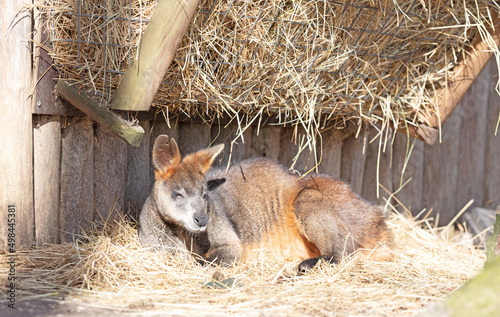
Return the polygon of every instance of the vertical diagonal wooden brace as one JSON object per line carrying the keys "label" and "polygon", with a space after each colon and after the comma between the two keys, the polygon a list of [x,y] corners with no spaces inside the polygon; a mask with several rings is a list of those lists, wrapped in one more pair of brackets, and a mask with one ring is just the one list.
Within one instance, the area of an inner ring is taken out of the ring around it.
{"label": "vertical diagonal wooden brace", "polygon": [[138,53],[126,72],[112,101],[110,107],[114,109],[127,110],[141,110],[145,111],[149,110],[151,104],[174,56],[178,47],[189,24],[196,11],[200,0],[159,0],[152,17],[148,24],[138,48]]}

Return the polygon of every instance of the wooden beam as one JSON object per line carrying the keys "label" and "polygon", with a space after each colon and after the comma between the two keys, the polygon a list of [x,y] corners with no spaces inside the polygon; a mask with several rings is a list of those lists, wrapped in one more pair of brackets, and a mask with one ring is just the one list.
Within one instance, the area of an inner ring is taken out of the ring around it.
{"label": "wooden beam", "polygon": [[[306,144],[307,138],[304,128],[295,126],[290,126],[288,127],[284,127],[281,131],[280,151],[279,162],[288,168],[302,174],[312,171],[314,172],[316,167],[316,148],[311,148]],[[300,148],[303,147],[301,152],[299,154]]]}
{"label": "wooden beam", "polygon": [[[19,13],[24,1],[18,0],[0,0],[1,13],[0,32],[0,68],[4,72],[0,78],[0,83],[2,98],[0,98],[0,173],[2,181],[0,181],[0,250],[12,249],[16,250],[22,246],[31,248],[35,236],[33,202],[32,121],[30,90],[32,86],[32,76],[30,43],[32,31],[32,18],[30,14]],[[8,241],[8,232],[15,241]],[[12,217],[16,220],[8,222]],[[15,207],[9,210],[9,206]]]}
{"label": "wooden beam", "polygon": [[37,116],[33,130],[33,148],[34,152],[33,156],[34,168],[34,202],[36,238],[36,243],[38,247],[46,243],[58,243],[59,231],[59,207],[61,155],[61,124],[59,116]]}
{"label": "wooden beam", "polygon": [[281,131],[284,127],[272,125],[266,125],[259,127],[254,126],[252,130],[251,145],[251,156],[258,156],[270,158],[274,160],[278,160],[279,158],[281,135]]}
{"label": "wooden beam", "polygon": [[240,161],[251,156],[250,154],[251,150],[252,126],[247,127],[247,128],[243,133],[244,144],[240,137],[234,142],[231,150],[231,143],[236,137],[236,133],[238,129],[238,125],[232,124],[225,126],[221,124],[217,124],[211,126],[211,141],[213,145],[224,143],[225,145],[223,152],[216,160],[214,167],[217,163],[221,166],[226,167],[230,158],[232,163]]}
{"label": "wooden beam", "polygon": [[39,38],[35,40],[35,44],[34,63],[36,80],[35,95],[32,110],[33,114],[37,114],[61,116],[85,116],[85,114],[64,100],[60,99],[53,93],[55,88],[56,81],[53,79],[59,76],[56,70],[52,59],[48,52],[52,47],[45,25],[46,25],[45,15],[42,14],[39,20],[37,21],[36,34]]}
{"label": "wooden beam", "polygon": [[187,123],[183,123],[178,125],[178,145],[180,152],[183,157],[187,155],[198,151],[204,149],[208,148],[211,142],[211,135],[210,126],[203,124]]}
{"label": "wooden beam", "polygon": [[356,138],[354,134],[347,138],[343,141],[341,157],[341,179],[350,184],[353,191],[360,195],[362,191],[365,168],[366,154],[368,139],[368,131],[366,129]]}
{"label": "wooden beam", "polygon": [[430,127],[424,124],[421,124],[417,127],[413,126],[409,126],[406,128],[401,128],[397,131],[424,142],[430,145],[434,144],[438,138],[439,132],[438,128]]}
{"label": "wooden beam", "polygon": [[118,220],[124,216],[125,212],[127,158],[127,143],[113,134],[102,126],[98,126],[94,132],[94,140],[93,144],[94,158],[94,223],[111,223],[112,220]]}
{"label": "wooden beam", "polygon": [[455,212],[457,212],[473,198],[474,202],[470,207],[483,206],[484,188],[486,136],[489,86],[491,82],[489,68],[486,66],[473,83],[461,102],[462,106],[461,112],[462,120],[460,127],[459,137],[456,140],[460,157],[458,161],[457,187],[455,192],[456,198],[456,208]]}
{"label": "wooden beam", "polygon": [[[378,204],[385,204],[384,196],[387,199],[390,195],[382,187],[382,186],[391,193],[393,192],[391,161],[392,143],[392,130],[388,131],[390,133],[386,135],[385,131],[374,140],[372,139],[377,136],[378,132],[373,126],[368,129],[368,134],[366,152],[366,157],[364,169],[361,193],[361,196],[371,202],[375,202]],[[373,140],[370,144],[369,142]]]}
{"label": "wooden beam", "polygon": [[[398,191],[396,195],[397,199],[401,202],[403,206],[411,212],[413,216],[417,215],[423,208],[422,202],[422,198],[424,163],[424,143],[418,140],[413,139],[402,133],[398,133],[395,137],[394,143],[393,160],[393,192]],[[440,164],[437,161],[432,164]],[[404,208],[398,208],[402,212]]]}
{"label": "wooden beam", "polygon": [[94,189],[94,158],[93,147],[94,135],[93,122],[86,118],[77,121],[71,124],[63,130],[62,135],[61,167],[60,176],[60,224],[61,228],[60,237],[61,242],[71,242],[77,239],[81,238],[82,231],[90,229],[93,221]]}
{"label": "wooden beam", "polygon": [[500,206],[500,151],[500,130],[497,132],[497,126],[499,121],[500,111],[500,95],[496,92],[495,88],[499,75],[498,66],[492,59],[490,69],[489,98],[488,105],[486,127],[486,145],[484,169],[487,173],[484,173],[484,205],[485,207],[494,209]]}
{"label": "wooden beam", "polygon": [[126,204],[126,208],[128,215],[137,220],[140,212],[151,191],[149,167],[150,168],[151,157],[150,142],[152,142],[150,136],[150,120],[141,120],[140,123],[145,131],[145,134],[139,146],[135,147],[128,145],[127,152],[126,190],[126,195],[127,199]]}
{"label": "wooden beam", "polygon": [[317,148],[318,156],[321,160],[318,170],[321,173],[325,173],[329,175],[339,179],[341,176],[342,143],[343,135],[342,130],[332,129],[325,131],[321,132],[322,139],[321,140],[321,145],[318,145]]}
{"label": "wooden beam", "polygon": [[117,91],[111,103],[111,108],[125,110],[149,110],[152,102],[174,56],[187,28],[198,7],[199,0],[159,0],[152,17],[145,31],[138,49],[137,57],[129,67],[123,78]]}
{"label": "wooden beam", "polygon": [[[463,97],[473,82],[479,75],[490,59],[493,54],[492,50],[488,47],[487,43],[482,40],[479,33],[473,41],[473,48],[462,62],[457,65],[453,70],[453,77],[448,79],[448,86],[435,92],[434,102],[438,107],[438,112],[427,118],[427,124],[431,127],[438,128],[442,126]],[[492,44],[500,45],[500,21],[498,17],[493,17],[495,28],[494,32],[490,27],[489,31],[492,36]]]}
{"label": "wooden beam", "polygon": [[133,146],[138,146],[144,134],[144,129],[140,126],[132,126],[126,121],[110,112],[109,112],[95,104],[89,97],[73,88],[60,79],[56,85],[56,91],[66,100],[86,114],[96,122],[104,126]]}
{"label": "wooden beam", "polygon": [[467,184],[457,184],[459,170],[458,169],[458,162],[461,158],[459,150],[460,130],[462,119],[461,113],[462,109],[461,103],[450,117],[447,123],[443,125],[442,136],[442,142],[434,145],[424,145],[424,164],[422,194],[422,206],[429,210],[432,208],[434,212],[431,216],[436,220],[437,214],[439,214],[439,225],[447,225],[449,222],[463,206],[457,206],[456,190],[457,186],[464,186]]}

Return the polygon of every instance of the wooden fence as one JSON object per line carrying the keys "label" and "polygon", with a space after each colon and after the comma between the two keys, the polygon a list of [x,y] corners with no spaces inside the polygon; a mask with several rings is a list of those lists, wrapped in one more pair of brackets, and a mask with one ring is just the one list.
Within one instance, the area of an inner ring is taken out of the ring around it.
{"label": "wooden fence", "polygon": [[[16,67],[12,77],[2,76],[0,86],[9,90],[0,119],[2,131],[0,158],[2,181],[0,196],[0,250],[8,248],[8,206],[16,206],[16,242],[18,247],[71,241],[91,225],[127,213],[135,219],[154,182],[151,155],[154,139],[164,132],[177,140],[182,154],[207,147],[211,143],[226,142],[225,154],[219,164],[226,164],[229,156],[230,143],[235,133],[235,125],[223,126],[184,122],[166,122],[163,117],[153,120],[139,120],[146,133],[140,147],[134,148],[85,117],[32,114],[29,102],[42,109],[49,102],[57,103],[50,87],[39,86],[34,100],[25,100],[33,84],[28,79],[38,77],[30,73],[30,65]],[[318,170],[349,182],[355,191],[368,200],[382,205],[390,193],[397,191],[396,198],[415,215],[426,208],[434,219],[439,212],[439,224],[447,224],[469,200],[474,199],[475,206],[494,207],[500,205],[500,136],[494,136],[500,112],[500,97],[494,90],[498,77],[498,68],[494,62],[490,62],[442,129],[442,142],[431,146],[399,134],[384,136],[381,147],[379,139],[373,140],[374,130],[363,131],[357,138],[334,129],[323,133],[323,147],[316,149],[323,160]],[[253,127],[244,132],[244,141],[234,145],[231,159],[238,160],[253,156],[266,156],[277,160],[286,166],[290,166],[297,151],[297,144],[292,142],[293,128],[268,125],[259,128]],[[300,156],[294,168],[300,171],[310,168],[315,164],[306,149]],[[26,58],[18,55],[25,53],[13,50],[4,54],[3,65],[16,65],[15,61]],[[20,37],[30,38],[29,28],[21,28],[22,23],[13,28]],[[412,153],[409,160],[405,163],[406,155],[411,147]],[[411,178],[404,188],[399,187]],[[377,179],[382,187],[377,188]]]}
{"label": "wooden fence", "polygon": [[[336,130],[326,131],[323,136],[322,161],[319,170],[349,182],[355,191],[368,200],[381,204],[411,177],[410,182],[396,194],[396,198],[415,214],[426,208],[434,218],[439,212],[439,224],[447,224],[471,198],[477,206],[495,207],[500,204],[500,136],[495,137],[494,133],[500,109],[500,99],[494,90],[496,66],[491,62],[474,84],[466,97],[443,128],[442,143],[430,146],[397,133],[393,139],[384,135],[381,148],[378,139],[372,140],[376,131],[372,128],[356,137],[352,135],[347,138],[343,132]],[[136,218],[154,182],[151,154],[153,142],[158,135],[167,134],[176,139],[182,153],[186,154],[208,146],[212,143],[225,143],[226,147],[219,164],[226,164],[229,157],[230,142],[235,137],[236,125],[224,126],[182,122],[166,122],[164,118],[157,120],[142,120],[141,124],[146,132],[144,139],[138,148],[133,147],[86,118],[50,116],[35,116],[33,123],[35,243],[70,241],[81,228],[88,229],[93,222],[100,222],[127,213]],[[244,141],[233,146],[232,161],[254,156],[266,156],[277,160],[286,166],[290,166],[297,151],[297,145],[291,142],[294,128],[268,125],[260,128],[258,136],[256,127],[250,127],[244,134]],[[294,168],[302,172],[314,166],[312,155],[306,149],[299,157]],[[405,165],[406,152],[413,150],[409,160]],[[377,197],[377,170],[381,186]]]}

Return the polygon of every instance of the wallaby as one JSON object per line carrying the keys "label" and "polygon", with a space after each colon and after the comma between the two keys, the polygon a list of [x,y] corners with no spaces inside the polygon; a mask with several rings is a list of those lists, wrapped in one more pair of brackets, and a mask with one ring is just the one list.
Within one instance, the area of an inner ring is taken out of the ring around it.
{"label": "wallaby", "polygon": [[313,267],[322,259],[335,264],[345,256],[361,248],[381,259],[389,256],[389,251],[381,245],[390,243],[390,235],[381,211],[354,194],[348,185],[327,175],[315,174],[301,178],[291,173],[274,161],[263,158],[248,159],[233,165],[229,169],[221,168],[209,169],[223,148],[222,144],[187,156],[182,161],[176,142],[165,135],[157,137],[153,151],[153,163],[156,169],[156,182],[140,216],[140,242],[146,245],[180,246],[190,249],[210,262],[231,264],[249,256],[253,250],[260,249],[276,251],[288,258],[304,260],[298,265],[301,272]]}
{"label": "wallaby", "polygon": [[144,205],[139,218],[139,240],[143,246],[168,249],[174,252],[179,248],[189,250],[202,256],[208,250],[209,245],[206,231],[208,219],[207,184],[205,176],[217,155],[223,150],[223,145],[216,146],[209,149],[200,151],[186,157],[182,161],[176,141],[166,135],[160,135],[156,140],[153,148],[152,161],[155,168],[155,183],[151,193]]}

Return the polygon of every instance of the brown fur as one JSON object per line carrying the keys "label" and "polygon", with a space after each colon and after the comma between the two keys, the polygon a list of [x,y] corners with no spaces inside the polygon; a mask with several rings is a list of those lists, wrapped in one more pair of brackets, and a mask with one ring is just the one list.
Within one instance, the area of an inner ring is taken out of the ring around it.
{"label": "brown fur", "polygon": [[[176,141],[165,135],[160,135],[155,142],[153,150],[153,163],[155,167],[155,175],[156,181],[151,193],[144,206],[139,219],[140,224],[139,233],[140,242],[145,246],[166,249],[174,251],[180,248],[187,249],[199,254],[205,253],[208,249],[208,239],[206,233],[206,221],[208,220],[206,194],[207,192],[205,174],[212,164],[214,159],[222,150],[224,146],[219,146],[197,152],[184,158],[182,162]],[[180,199],[175,197],[176,193],[182,196]],[[195,223],[197,219],[201,221],[199,224]]]}
{"label": "brown fur", "polygon": [[[175,141],[161,135],[153,153],[157,181],[141,215],[141,242],[157,245],[173,238],[178,238],[186,248],[191,248],[208,260],[229,264],[250,256],[254,250],[263,249],[279,252],[287,258],[304,260],[300,266],[301,270],[309,269],[322,259],[334,263],[339,262],[342,257],[359,249],[366,249],[366,255],[380,260],[386,258],[390,251],[381,245],[390,243],[390,235],[381,211],[354,194],[348,185],[327,175],[317,174],[300,178],[290,173],[274,161],[265,158],[249,159],[233,165],[227,170],[220,168],[209,170],[214,159],[222,149],[221,145],[189,155],[181,161]],[[197,220],[190,219],[208,214],[206,226],[196,227]],[[176,190],[182,192],[185,197],[177,198]],[[188,244],[187,240],[195,242]]]}

